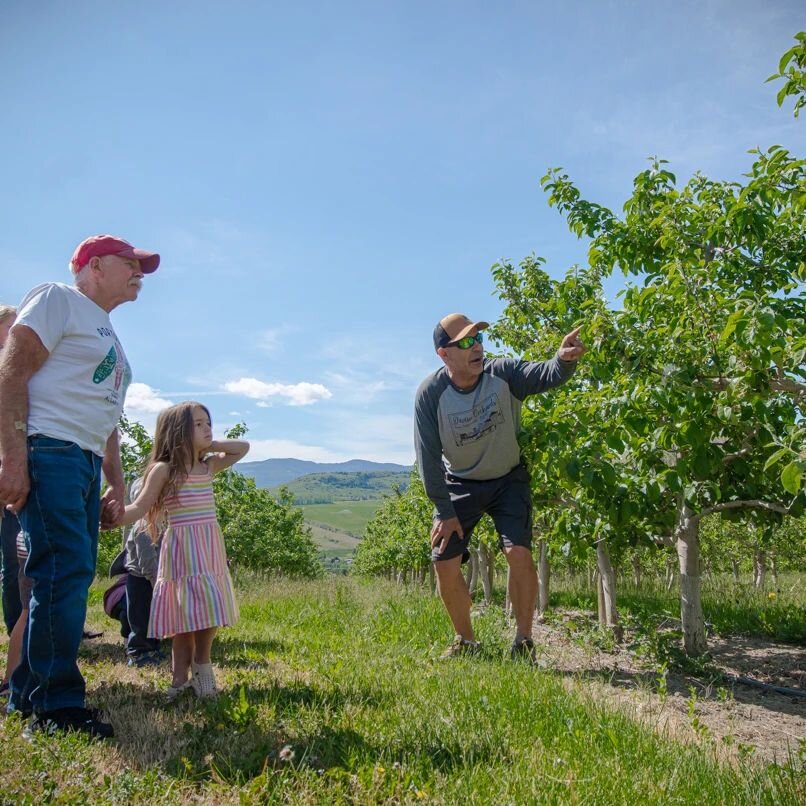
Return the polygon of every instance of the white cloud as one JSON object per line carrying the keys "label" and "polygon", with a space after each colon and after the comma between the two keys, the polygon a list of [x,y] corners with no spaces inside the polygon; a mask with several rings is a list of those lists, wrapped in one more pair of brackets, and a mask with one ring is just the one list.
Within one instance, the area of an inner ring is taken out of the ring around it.
{"label": "white cloud", "polygon": [[156,414],[174,403],[170,400],[159,396],[157,391],[148,385],[140,382],[132,382],[127,391],[125,407],[127,413],[135,417],[141,414]]}
{"label": "white cloud", "polygon": [[160,396],[159,392],[145,383],[134,382],[128,387],[124,410],[126,415],[130,420],[140,423],[150,434],[154,434],[157,416],[160,412],[174,404],[173,400]]}
{"label": "white cloud", "polygon": [[289,405],[296,406],[310,405],[320,400],[324,400],[332,397],[332,393],[324,385],[305,382],[294,384],[267,383],[254,378],[243,377],[235,381],[226,382],[223,387],[226,391],[236,394],[241,394],[251,399],[267,402],[267,398],[279,397],[287,399]]}

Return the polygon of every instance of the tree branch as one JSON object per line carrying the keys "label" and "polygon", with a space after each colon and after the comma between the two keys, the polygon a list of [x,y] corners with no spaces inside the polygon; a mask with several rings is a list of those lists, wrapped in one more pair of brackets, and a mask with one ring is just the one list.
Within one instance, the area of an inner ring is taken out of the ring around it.
{"label": "tree branch", "polygon": [[718,512],[736,509],[762,509],[783,514],[788,514],[788,509],[780,504],[755,499],[753,500],[743,500],[724,502],[705,509],[693,516],[693,518],[698,520],[708,515]]}
{"label": "tree branch", "polygon": [[[795,395],[797,397],[806,396],[806,385],[785,377],[770,378],[770,389],[774,391],[783,392]],[[706,378],[698,382],[710,384],[714,389],[721,390],[727,388],[730,384],[738,382],[741,379],[735,378],[729,378],[720,377],[716,378]]]}
{"label": "tree branch", "polygon": [[744,448],[736,452],[725,455],[722,460],[724,464],[747,455],[751,453],[751,448]]}

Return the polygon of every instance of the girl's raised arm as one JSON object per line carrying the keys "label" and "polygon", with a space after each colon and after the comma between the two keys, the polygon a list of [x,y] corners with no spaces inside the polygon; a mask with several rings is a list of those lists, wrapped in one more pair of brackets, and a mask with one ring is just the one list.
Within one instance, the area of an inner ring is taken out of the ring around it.
{"label": "girl's raised arm", "polygon": [[216,473],[227,468],[235,463],[245,456],[250,447],[249,442],[241,440],[220,440],[211,442],[209,449],[212,453],[206,460],[211,473]]}
{"label": "girl's raised arm", "polygon": [[157,499],[167,481],[169,473],[169,465],[164,462],[157,462],[150,470],[136,499],[133,503],[125,507],[123,518],[119,525],[125,526],[130,525],[145,517]]}

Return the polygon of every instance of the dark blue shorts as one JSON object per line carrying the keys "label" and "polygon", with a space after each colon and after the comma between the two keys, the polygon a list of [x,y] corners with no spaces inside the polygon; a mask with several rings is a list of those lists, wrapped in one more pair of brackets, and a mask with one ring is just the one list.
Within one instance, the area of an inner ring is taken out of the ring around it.
{"label": "dark blue shorts", "polygon": [[463,564],[469,560],[468,546],[473,530],[483,515],[488,514],[492,519],[499,537],[499,545],[502,549],[520,545],[531,550],[532,524],[532,512],[530,478],[528,471],[524,465],[519,465],[504,476],[490,480],[467,480],[446,474],[446,482],[451,500],[464,532],[464,538],[459,539],[458,532],[451,535],[443,552],[439,554],[436,548],[432,549],[432,561],[449,560],[461,555]]}

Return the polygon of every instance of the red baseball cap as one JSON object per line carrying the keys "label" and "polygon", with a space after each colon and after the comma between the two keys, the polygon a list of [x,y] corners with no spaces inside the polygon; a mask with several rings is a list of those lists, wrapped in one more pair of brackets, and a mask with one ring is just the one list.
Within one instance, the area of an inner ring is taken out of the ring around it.
{"label": "red baseball cap", "polygon": [[140,266],[143,273],[152,273],[158,268],[160,261],[160,254],[137,249],[125,240],[111,235],[96,235],[88,238],[81,242],[76,249],[70,261],[71,270],[75,273],[88,264],[91,258],[112,255],[136,259],[140,262]]}

